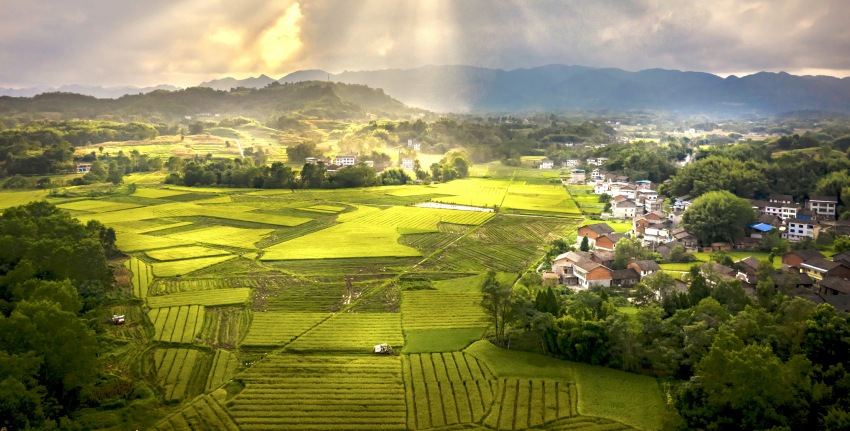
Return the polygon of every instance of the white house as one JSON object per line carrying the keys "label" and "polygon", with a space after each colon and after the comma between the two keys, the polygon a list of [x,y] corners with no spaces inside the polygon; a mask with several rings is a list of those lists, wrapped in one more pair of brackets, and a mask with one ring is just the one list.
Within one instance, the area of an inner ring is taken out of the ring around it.
{"label": "white house", "polygon": [[575,167],[580,165],[580,161],[577,159],[567,159],[564,163],[565,167]]}
{"label": "white house", "polygon": [[334,164],[342,166],[354,166],[356,163],[356,155],[337,155],[334,161]]}
{"label": "white house", "polygon": [[780,236],[793,242],[797,242],[806,238],[814,239],[817,237],[819,228],[817,221],[806,219],[790,218],[786,220],[787,230]]}
{"label": "white house", "polygon": [[806,203],[806,208],[816,213],[820,219],[831,220],[835,219],[836,214],[837,198],[833,197],[815,196],[811,196],[809,200]]}
{"label": "white house", "polygon": [[612,209],[614,214],[614,218],[627,219],[632,219],[636,216],[637,206],[634,201],[628,200],[624,200],[614,204]]}
{"label": "white house", "polygon": [[539,169],[552,169],[554,166],[554,161],[550,159],[547,158],[542,160],[541,161],[539,165]]}
{"label": "white house", "polygon": [[406,170],[413,170],[414,168],[414,160],[409,158],[403,158],[401,162],[401,167]]}

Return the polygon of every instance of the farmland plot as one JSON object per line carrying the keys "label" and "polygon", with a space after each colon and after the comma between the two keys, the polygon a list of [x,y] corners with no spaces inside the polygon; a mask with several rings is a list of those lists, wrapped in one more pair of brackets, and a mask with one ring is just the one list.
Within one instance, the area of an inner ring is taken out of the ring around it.
{"label": "farmland plot", "polygon": [[193,305],[191,306],[179,306],[160,308],[154,308],[148,312],[148,316],[155,329],[155,333],[154,340],[158,341],[176,343],[193,343],[196,337],[200,332],[203,324],[205,311],[203,306]]}
{"label": "farmland plot", "polygon": [[223,348],[234,349],[242,340],[248,331],[251,320],[251,311],[241,307],[208,307],[205,311],[205,316],[199,337],[203,343],[215,348]]}
{"label": "farmland plot", "polygon": [[217,350],[214,355],[209,374],[206,381],[205,390],[210,390],[219,386],[230,379],[236,372],[239,367],[239,362],[235,355],[226,350]]}
{"label": "farmland plot", "polygon": [[192,241],[182,240],[178,239],[137,233],[133,232],[123,231],[117,235],[116,244],[118,248],[125,252],[130,252],[155,249],[161,248],[178,247],[189,245]]}
{"label": "farmland plot", "polygon": [[329,316],[329,313],[280,312],[270,312],[255,313],[248,333],[241,345],[245,346],[284,346]]}
{"label": "farmland plot", "polygon": [[196,305],[213,306],[228,305],[246,303],[250,300],[251,294],[251,288],[234,288],[232,289],[219,289],[206,291],[201,294],[194,292],[182,292],[159,296],[148,296],[147,303],[150,308],[169,307],[188,305]]}
{"label": "farmland plot", "polygon": [[127,203],[119,203],[102,200],[81,200],[56,205],[59,208],[77,211],[84,211],[92,213],[98,213],[116,211],[137,208],[141,206]]}
{"label": "farmland plot", "polygon": [[161,277],[171,277],[181,275],[185,275],[201,269],[206,268],[219,263],[236,258],[236,256],[228,255],[209,257],[204,257],[193,259],[174,260],[163,262],[153,263],[153,269],[155,275]]}
{"label": "farmland plot", "polygon": [[154,358],[156,380],[161,384],[165,391],[165,401],[177,401],[181,400],[188,394],[190,385],[197,377],[202,370],[201,364],[204,354],[195,349],[156,349],[153,354]]}
{"label": "farmland plot", "polygon": [[385,343],[398,348],[403,345],[404,341],[401,328],[401,321],[399,313],[339,313],[309,331],[287,346],[287,350],[296,351],[324,351],[357,352],[366,353],[370,352],[374,345]]}
{"label": "farmland plot", "polygon": [[167,417],[158,424],[155,429],[162,431],[207,430],[217,430],[236,431],[240,429],[230,416],[224,406],[227,394],[225,390],[221,389],[200,398],[178,411]]}
{"label": "farmland plot", "polygon": [[182,241],[196,243],[210,244],[251,249],[255,248],[255,244],[272,232],[272,229],[249,229],[226,226],[213,226],[182,232],[169,234],[165,237]]}
{"label": "farmland plot", "polygon": [[422,255],[418,250],[402,245],[398,243],[399,233],[395,230],[386,226],[366,225],[351,223],[343,223],[320,231],[272,246],[266,249],[262,260],[337,259],[359,257],[405,257]]}
{"label": "farmland plot", "polygon": [[516,272],[526,269],[541,252],[547,243],[554,239],[562,237],[568,227],[573,226],[575,222],[562,219],[519,217],[501,215],[469,235],[454,243],[442,253],[430,259],[422,265],[422,270],[469,273],[484,272],[490,269],[503,272]]}
{"label": "farmland plot", "polygon": [[473,357],[460,352],[449,353],[417,354],[402,356],[402,363],[408,411],[407,422],[409,429],[420,429],[475,422],[480,421],[485,415],[493,401],[493,395],[497,388],[497,383],[489,369]]}
{"label": "farmland plot", "polygon": [[494,403],[488,415],[483,423],[489,427],[501,430],[519,430],[539,426],[558,419],[577,415],[575,385],[571,383],[545,380],[499,379],[498,389],[494,395]]}
{"label": "farmland plot", "polygon": [[392,356],[298,355],[292,354],[282,354],[268,357],[237,376],[245,385],[245,389],[230,401],[228,411],[240,428],[246,431],[275,429],[302,430],[404,430],[406,426],[406,414],[405,391],[399,357]]}
{"label": "farmland plot", "polygon": [[182,247],[167,249],[162,249],[153,251],[149,251],[145,253],[150,258],[161,261],[168,261],[206,257],[220,256],[229,254],[228,252],[216,249],[199,246],[191,246],[187,247]]}
{"label": "farmland plot", "polygon": [[153,278],[153,272],[150,266],[144,262],[134,257],[132,257],[124,263],[125,265],[132,274],[131,282],[133,289],[133,295],[138,298],[145,299],[149,292],[149,288]]}

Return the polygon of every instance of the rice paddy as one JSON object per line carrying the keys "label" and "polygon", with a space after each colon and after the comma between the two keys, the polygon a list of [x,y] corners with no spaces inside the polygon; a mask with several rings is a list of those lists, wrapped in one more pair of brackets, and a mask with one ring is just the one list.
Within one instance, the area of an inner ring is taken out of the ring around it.
{"label": "rice paddy", "polygon": [[[599,206],[582,190],[567,191],[552,174],[491,164],[472,167],[472,171],[492,178],[468,178],[440,184],[333,190],[243,190],[159,185],[163,173],[127,177],[139,184],[132,195],[54,201],[84,221],[97,220],[116,230],[118,248],[129,255],[130,287],[125,294],[137,298],[131,307],[115,308],[140,326],[122,328],[121,337],[145,345],[141,367],[165,407],[157,430],[213,429],[239,430],[432,429],[565,429],[596,430],[659,429],[663,400],[654,380],[638,376],[625,377],[555,359],[499,349],[482,339],[491,323],[480,304],[483,273],[494,269],[508,285],[543,256],[547,242],[573,233],[579,216]],[[416,207],[427,201],[495,208],[498,213]],[[2,205],[45,197],[47,192],[1,193]],[[194,150],[225,151],[222,137],[193,140]],[[136,146],[171,154],[175,144],[155,141]],[[373,346],[387,343],[396,355],[374,355]],[[618,393],[618,381],[629,388]]]}

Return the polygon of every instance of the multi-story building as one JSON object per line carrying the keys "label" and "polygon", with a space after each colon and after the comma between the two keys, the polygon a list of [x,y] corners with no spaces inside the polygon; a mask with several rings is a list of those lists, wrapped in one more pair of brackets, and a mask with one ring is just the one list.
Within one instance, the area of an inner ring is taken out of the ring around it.
{"label": "multi-story building", "polygon": [[828,220],[834,220],[836,215],[836,209],[838,201],[836,197],[815,196],[811,196],[807,202],[806,200],[806,208],[816,213],[819,219]]}

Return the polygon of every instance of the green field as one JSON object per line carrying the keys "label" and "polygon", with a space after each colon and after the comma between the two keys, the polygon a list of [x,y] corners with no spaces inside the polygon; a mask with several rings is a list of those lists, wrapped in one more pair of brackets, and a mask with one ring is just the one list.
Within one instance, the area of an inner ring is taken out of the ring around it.
{"label": "green field", "polygon": [[[54,200],[82,221],[97,220],[116,230],[118,248],[128,254],[129,286],[119,293],[133,302],[112,307],[115,314],[126,314],[131,325],[107,327],[108,332],[134,353],[119,360],[146,379],[156,396],[156,430],[272,430],[557,429],[598,430],[659,429],[664,405],[660,389],[654,379],[494,347],[485,339],[491,322],[481,305],[481,285],[488,270],[496,270],[500,281],[511,286],[523,271],[535,268],[552,240],[573,235],[582,215],[601,210],[597,197],[581,187],[568,190],[559,182],[560,172],[531,169],[529,158],[521,168],[494,163],[470,166],[474,177],[437,184],[330,190],[265,190],[186,187],[160,184],[165,172],[129,175],[125,180],[138,186],[104,196]],[[172,137],[132,143],[104,143],[105,151],[151,150],[151,154],[233,154],[223,141],[237,139],[268,150],[273,160],[285,160],[284,142],[297,142],[253,124],[252,128],[217,128],[181,143]],[[495,213],[416,207],[429,201],[500,209]],[[2,193],[3,207],[45,197],[46,191]],[[386,343],[393,347],[394,355],[374,355],[373,346]],[[319,142],[333,147],[316,125]],[[629,230],[631,225],[611,223],[617,231]]]}

